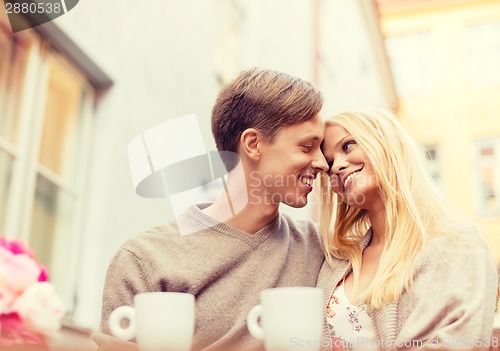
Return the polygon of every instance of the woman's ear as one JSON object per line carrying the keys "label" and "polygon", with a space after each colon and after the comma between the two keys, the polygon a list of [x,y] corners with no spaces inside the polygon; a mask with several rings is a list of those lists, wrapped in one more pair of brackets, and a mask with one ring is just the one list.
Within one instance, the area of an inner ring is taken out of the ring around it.
{"label": "woman's ear", "polygon": [[244,130],[240,138],[241,146],[242,150],[246,155],[246,156],[252,160],[257,161],[261,158],[261,148],[262,134],[257,130],[253,128],[249,128]]}

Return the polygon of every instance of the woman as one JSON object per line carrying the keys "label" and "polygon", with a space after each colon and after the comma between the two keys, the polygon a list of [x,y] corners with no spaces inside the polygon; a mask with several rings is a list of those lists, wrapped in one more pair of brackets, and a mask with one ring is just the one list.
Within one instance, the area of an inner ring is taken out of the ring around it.
{"label": "woman", "polygon": [[338,115],[325,122],[325,136],[322,149],[330,168],[327,176],[322,176],[322,198],[321,231],[326,259],[317,284],[325,290],[326,306],[327,339],[334,348],[360,349],[438,347],[456,349],[488,348],[494,341],[491,337],[497,287],[496,271],[493,258],[483,233],[441,197],[425,169],[421,151],[391,113],[371,111],[367,112],[347,112]]}

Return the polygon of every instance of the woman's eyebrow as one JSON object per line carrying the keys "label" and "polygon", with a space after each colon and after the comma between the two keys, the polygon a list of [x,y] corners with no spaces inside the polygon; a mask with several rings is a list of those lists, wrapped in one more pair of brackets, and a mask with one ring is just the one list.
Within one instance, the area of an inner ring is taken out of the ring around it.
{"label": "woman's eyebrow", "polygon": [[335,148],[339,148],[337,147],[342,144],[346,138],[350,137],[350,135],[347,135],[345,136],[334,145]]}

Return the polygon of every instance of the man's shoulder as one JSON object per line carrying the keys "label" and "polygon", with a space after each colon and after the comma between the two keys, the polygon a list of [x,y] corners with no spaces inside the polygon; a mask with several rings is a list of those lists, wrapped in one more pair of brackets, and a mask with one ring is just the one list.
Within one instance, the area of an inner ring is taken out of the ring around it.
{"label": "man's shoulder", "polygon": [[131,251],[135,251],[138,249],[144,249],[162,246],[175,241],[180,235],[175,219],[164,224],[150,227],[132,236],[121,245],[121,249]]}
{"label": "man's shoulder", "polygon": [[197,216],[199,216],[200,211],[196,206],[198,205],[192,205],[183,212],[170,219],[161,225],[153,226],[139,233],[134,235],[125,242],[122,246],[122,248],[127,248],[145,245],[159,245],[172,244],[176,242],[183,242],[183,238],[189,234],[199,234],[205,232],[210,227],[197,220]]}

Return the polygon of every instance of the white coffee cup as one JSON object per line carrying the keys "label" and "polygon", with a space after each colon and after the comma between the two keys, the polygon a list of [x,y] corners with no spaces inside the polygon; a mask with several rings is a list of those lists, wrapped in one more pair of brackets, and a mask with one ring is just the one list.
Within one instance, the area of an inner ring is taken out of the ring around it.
{"label": "white coffee cup", "polygon": [[[150,292],[134,295],[134,307],[128,306],[122,306],[115,309],[111,314],[109,320],[109,326],[113,335],[122,340],[129,340],[135,337],[140,351],[187,351],[191,349],[194,331],[195,300],[193,295],[185,293],[171,292]],[[128,319],[129,325],[124,329],[121,325],[122,319]]]}
{"label": "white coffee cup", "polygon": [[321,289],[309,287],[282,287],[263,290],[260,295],[261,304],[253,307],[247,315],[247,325],[250,333],[253,337],[264,340],[265,349],[271,351],[294,350],[319,350],[321,346],[321,340],[323,329],[323,295]]}

